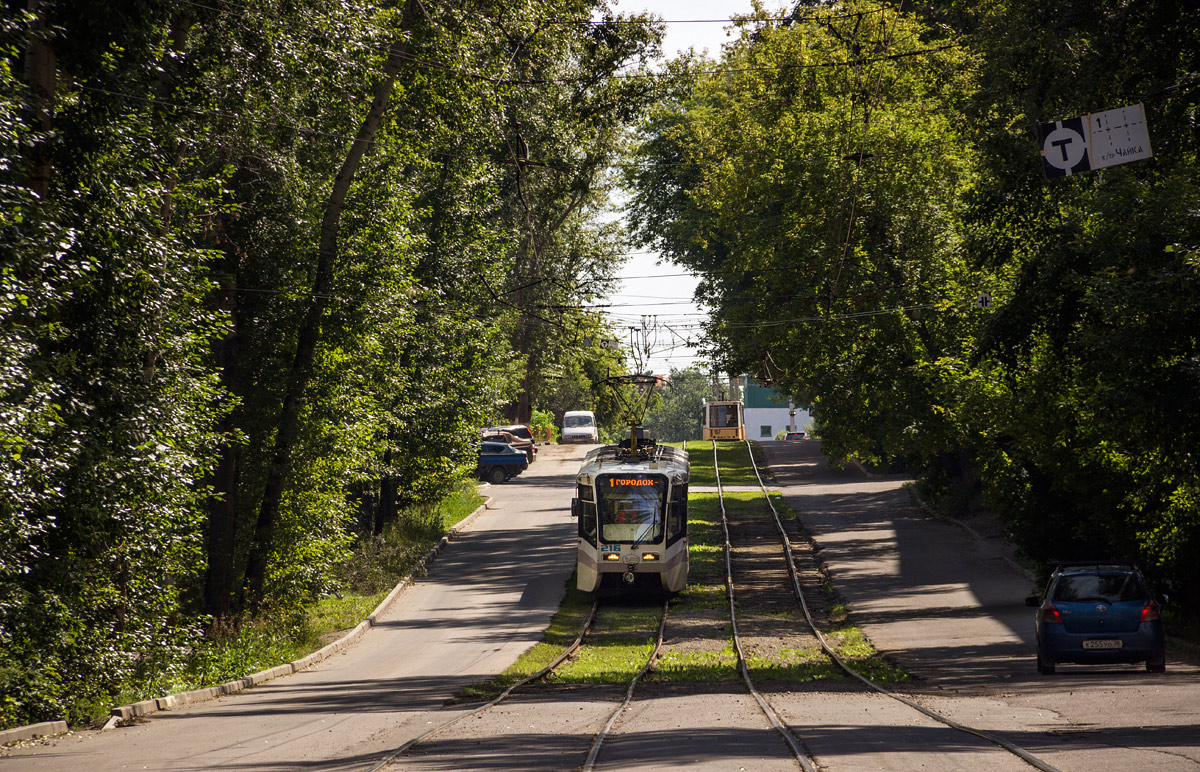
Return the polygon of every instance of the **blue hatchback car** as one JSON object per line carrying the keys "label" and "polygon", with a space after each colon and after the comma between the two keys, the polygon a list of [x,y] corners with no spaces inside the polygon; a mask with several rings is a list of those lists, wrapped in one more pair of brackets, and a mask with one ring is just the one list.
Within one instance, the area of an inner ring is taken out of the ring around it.
{"label": "blue hatchback car", "polygon": [[1160,614],[1161,599],[1152,596],[1142,575],[1134,565],[1109,563],[1063,563],[1058,564],[1051,576],[1044,596],[1031,595],[1026,600],[1026,605],[1038,608],[1036,619],[1037,665],[1039,673],[1053,674],[1057,663],[1107,664],[1144,662],[1149,672],[1165,671],[1165,636]]}

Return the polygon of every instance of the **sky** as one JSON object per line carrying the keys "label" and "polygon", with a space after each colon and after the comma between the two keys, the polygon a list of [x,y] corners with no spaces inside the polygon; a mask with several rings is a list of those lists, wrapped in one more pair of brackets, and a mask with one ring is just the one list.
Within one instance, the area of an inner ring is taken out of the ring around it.
{"label": "sky", "polygon": [[[633,253],[621,271],[622,285],[606,302],[610,303],[609,317],[624,333],[622,341],[628,344],[630,337],[629,326],[641,327],[641,315],[657,316],[660,325],[695,324],[703,319],[703,310],[693,300],[693,292],[698,280],[685,274],[681,267],[660,260],[660,256],[652,253]],[[712,22],[753,11],[750,0],[619,0],[616,10],[623,13],[635,13],[645,10],[668,22],[663,49],[666,56],[674,56],[679,51],[694,47],[698,51],[707,50],[711,58],[719,58],[721,45],[731,39],[727,34],[728,23]],[[672,366],[680,370],[698,359],[694,348],[683,346],[681,338],[663,330],[650,343],[649,371],[666,375]]]}

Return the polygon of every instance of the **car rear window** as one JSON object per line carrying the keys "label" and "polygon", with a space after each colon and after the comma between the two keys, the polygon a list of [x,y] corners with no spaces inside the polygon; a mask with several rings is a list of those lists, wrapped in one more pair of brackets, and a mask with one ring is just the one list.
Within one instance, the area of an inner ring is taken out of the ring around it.
{"label": "car rear window", "polygon": [[1084,574],[1060,576],[1056,585],[1053,600],[1065,602],[1086,602],[1103,601],[1109,603],[1125,601],[1145,600],[1148,596],[1147,590],[1136,575],[1127,573],[1117,574]]}

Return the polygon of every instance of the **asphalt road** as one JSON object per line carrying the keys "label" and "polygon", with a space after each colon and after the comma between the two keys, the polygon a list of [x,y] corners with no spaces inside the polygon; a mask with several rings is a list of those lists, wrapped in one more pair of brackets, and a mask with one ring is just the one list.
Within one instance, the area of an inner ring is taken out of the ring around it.
{"label": "asphalt road", "polygon": [[[899,691],[968,725],[1000,735],[1066,772],[1149,768],[1162,772],[1200,769],[1200,668],[1170,656],[1167,674],[1147,674],[1141,668],[1061,666],[1058,676],[1038,676],[1033,664],[1032,611],[1022,606],[1030,582],[1006,562],[1007,546],[927,516],[913,504],[900,478],[871,479],[826,465],[816,441],[765,444],[778,488],[805,522],[852,616],[875,645],[916,677]],[[139,726],[71,736],[46,746],[17,750],[0,765],[15,770],[366,770],[387,753],[460,709],[441,706],[459,687],[500,671],[537,640],[558,603],[573,564],[574,522],[568,515],[571,479],[586,448],[547,448],[525,476],[493,489],[497,505],[440,556],[428,577],[402,594],[379,626],[344,652],[306,671],[230,697],[155,715]],[[793,685],[768,695],[826,772],[1020,770],[1030,767],[985,741],[955,732],[893,701],[845,681]],[[738,685],[671,687],[644,687],[599,757],[601,770],[780,770],[796,768],[783,745]],[[456,726],[395,761],[392,770],[577,770],[593,736],[620,697],[619,687],[596,685],[534,691]]]}
{"label": "asphalt road", "polygon": [[0,765],[7,771],[210,770],[334,772],[368,769],[390,751],[428,729],[434,712],[461,687],[502,671],[539,639],[561,601],[573,564],[575,524],[568,514],[573,482],[586,446],[545,447],[529,470],[515,480],[490,488],[495,502],[438,556],[427,576],[404,591],[383,616],[382,622],[349,648],[311,668],[228,697],[152,715],[137,725],[101,732],[79,732],[45,744],[15,750]]}
{"label": "asphalt road", "polygon": [[[975,728],[995,732],[1065,772],[1126,769],[1193,770],[1200,768],[1200,669],[1168,651],[1168,673],[1150,675],[1140,666],[1092,667],[1061,665],[1057,676],[1039,676],[1034,666],[1033,611],[1022,605],[1032,583],[1004,559],[1011,550],[999,539],[979,538],[949,521],[932,519],[914,504],[899,477],[866,479],[861,473],[829,467],[816,441],[763,443],[779,490],[805,523],[820,548],[820,555],[852,615],[874,645],[919,679],[908,691],[921,702]],[[914,740],[885,754],[875,743],[863,744],[865,732],[856,730],[852,700],[838,700],[830,693],[786,701],[795,725],[809,728],[812,747],[825,770],[967,768],[966,759],[931,765],[918,748],[944,753],[949,760],[960,752],[963,736],[934,725],[916,732],[921,722],[898,714],[890,725],[895,743]]]}

